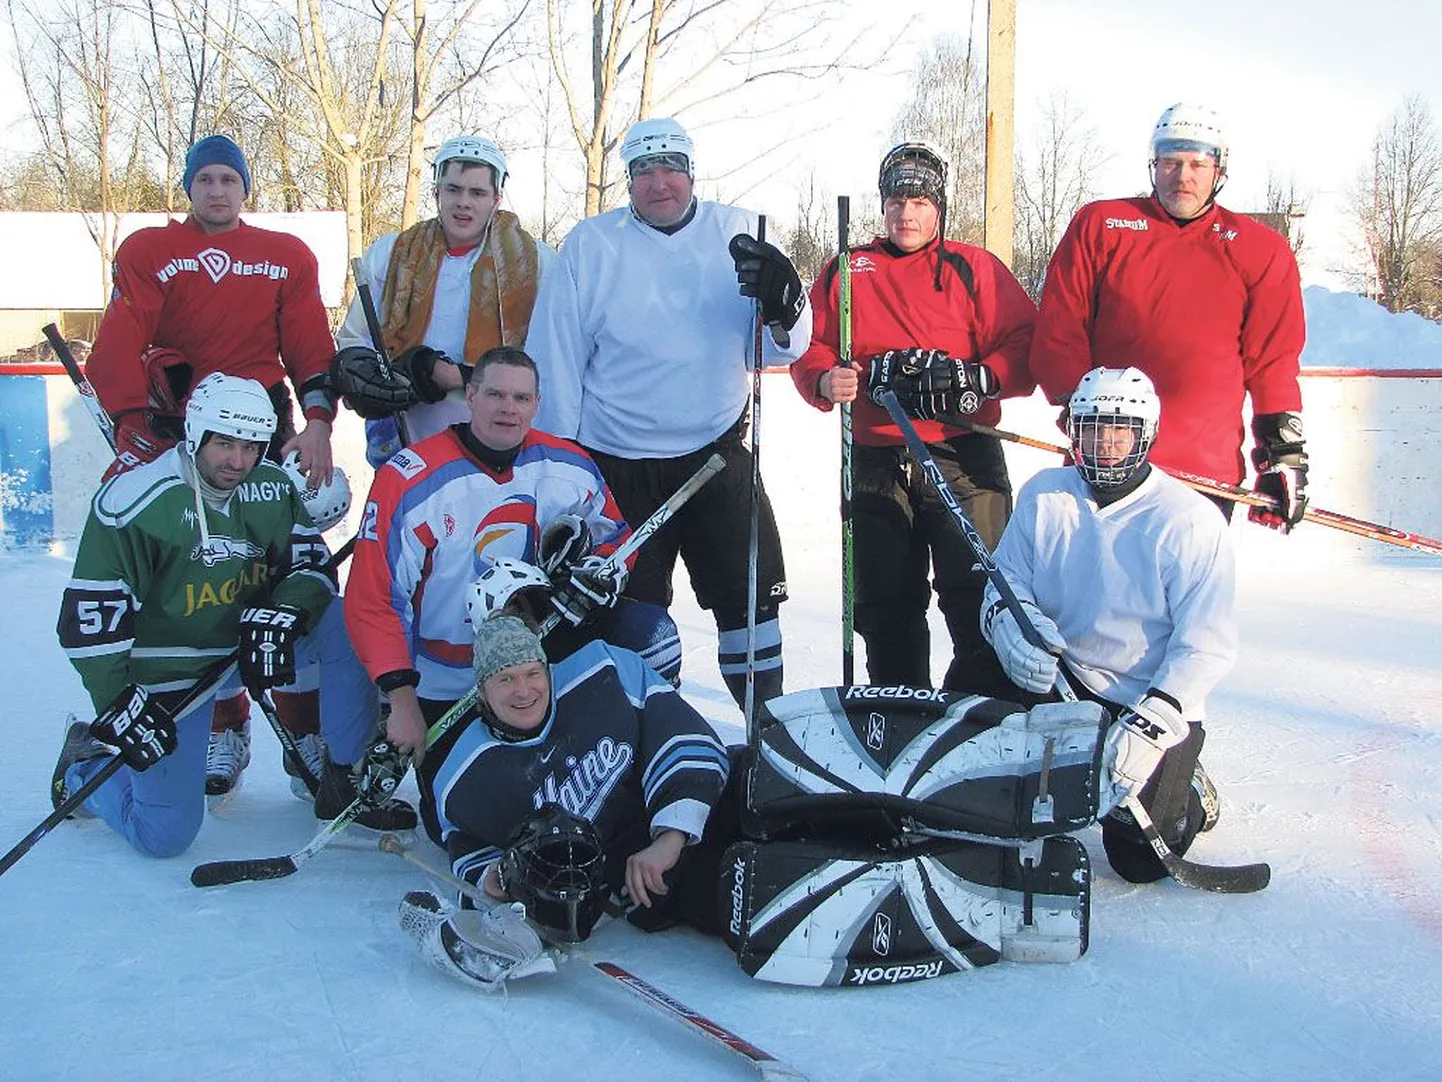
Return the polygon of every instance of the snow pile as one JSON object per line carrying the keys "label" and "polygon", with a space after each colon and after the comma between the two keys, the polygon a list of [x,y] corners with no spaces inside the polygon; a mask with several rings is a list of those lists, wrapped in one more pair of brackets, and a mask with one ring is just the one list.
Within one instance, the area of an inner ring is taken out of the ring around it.
{"label": "snow pile", "polygon": [[1442,325],[1423,318],[1413,313],[1391,313],[1374,301],[1353,293],[1334,292],[1321,286],[1308,286],[1303,293],[1308,341],[1301,357],[1303,367],[1324,367],[1386,369],[1442,369]]}

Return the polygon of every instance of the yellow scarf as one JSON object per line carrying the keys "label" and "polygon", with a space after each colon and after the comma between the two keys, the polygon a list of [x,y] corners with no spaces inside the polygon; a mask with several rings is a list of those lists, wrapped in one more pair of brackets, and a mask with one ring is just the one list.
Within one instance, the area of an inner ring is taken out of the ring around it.
{"label": "yellow scarf", "polygon": [[[498,209],[494,214],[482,252],[471,271],[470,301],[464,357],[452,360],[472,364],[487,350],[498,345],[524,345],[538,286],[539,268],[536,244],[512,212]],[[392,355],[421,343],[430,323],[439,268],[448,248],[438,219],[428,219],[398,235],[390,258],[381,299],[382,332],[387,351]]]}

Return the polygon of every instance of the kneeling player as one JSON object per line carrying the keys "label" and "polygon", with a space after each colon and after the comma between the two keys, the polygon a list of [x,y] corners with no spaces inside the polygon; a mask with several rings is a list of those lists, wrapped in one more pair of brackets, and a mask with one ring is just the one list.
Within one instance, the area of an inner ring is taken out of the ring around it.
{"label": "kneeling player", "polygon": [[[1074,466],[1041,471],[1025,484],[994,558],[1054,654],[1030,644],[993,586],[988,586],[981,623],[1011,681],[1033,696],[1050,694],[1058,677],[1058,655],[1076,691],[1100,701],[1116,716],[1105,745],[1113,786],[1102,802],[1104,811],[1137,794],[1168,845],[1180,855],[1217,820],[1216,794],[1200,765],[1206,697],[1235,661],[1234,558],[1224,522],[1206,499],[1154,467],[1146,460],[1160,423],[1160,403],[1149,378],[1137,369],[1095,369],[1084,376],[1070,399],[1068,425]],[[1119,808],[1103,819],[1103,842],[1112,867],[1129,882],[1151,882],[1168,874],[1128,812]]]}

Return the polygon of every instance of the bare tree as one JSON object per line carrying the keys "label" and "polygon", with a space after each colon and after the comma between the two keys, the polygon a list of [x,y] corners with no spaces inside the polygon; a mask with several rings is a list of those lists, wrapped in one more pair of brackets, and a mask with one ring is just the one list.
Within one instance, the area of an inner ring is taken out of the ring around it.
{"label": "bare tree", "polygon": [[[559,83],[571,132],[585,166],[585,215],[597,214],[611,199],[614,181],[608,174],[609,154],[629,123],[660,111],[673,116],[725,99],[734,104],[739,92],[786,79],[820,76],[841,66],[847,47],[836,48],[824,28],[847,7],[842,0],[593,0],[583,20],[572,19],[578,7],[570,0],[545,0],[548,57]],[[586,85],[574,76],[582,41],[587,54]]]}
{"label": "bare tree", "polygon": [[1390,311],[1426,310],[1429,277],[1435,278],[1436,246],[1442,234],[1442,138],[1425,102],[1415,94],[1385,121],[1374,140],[1371,166],[1360,176],[1352,196],[1352,213],[1360,229],[1368,258],[1373,296]]}
{"label": "bare tree", "polygon": [[17,69],[31,117],[39,137],[42,156],[57,188],[56,209],[81,211],[101,257],[100,298],[109,296],[111,267],[123,212],[157,208],[163,199],[142,151],[141,132],[128,103],[134,97],[137,65],[134,52],[126,47],[120,25],[125,15],[103,0],[61,0],[43,6],[23,0],[6,0],[18,56],[27,58]]}
{"label": "bare tree", "polygon": [[410,46],[411,95],[407,163],[401,215],[402,229],[417,221],[424,162],[427,123],[469,85],[491,75],[510,59],[503,48],[529,6],[529,0],[511,0],[508,6],[496,5],[499,10],[483,31],[473,24],[483,0],[470,0],[449,6],[446,21],[433,24],[425,0],[411,0],[411,15],[400,24]]}
{"label": "bare tree", "polygon": [[971,39],[964,41],[952,35],[938,35],[920,57],[914,76],[914,93],[897,115],[893,135],[898,141],[919,140],[932,145],[948,163],[949,185],[946,229],[948,238],[981,244],[984,222],[986,100],[984,66],[973,57]]}
{"label": "bare tree", "polygon": [[346,212],[348,256],[361,255],[381,188],[379,176],[396,155],[402,109],[394,95],[385,95],[386,81],[393,64],[392,36],[398,24],[397,0],[377,0],[369,18],[311,0],[296,0],[289,14],[278,5],[247,6],[234,30],[222,31],[197,19],[195,12],[176,8],[182,27],[201,36],[230,61],[264,115],[262,142],[283,163],[298,144],[320,156],[327,187]]}
{"label": "bare tree", "polygon": [[1269,170],[1265,199],[1265,215],[1267,223],[1285,236],[1295,256],[1300,256],[1305,240],[1302,222],[1311,200],[1311,195],[1298,189],[1294,175],[1283,179]]}
{"label": "bare tree", "polygon": [[1108,156],[1101,150],[1098,133],[1086,120],[1084,110],[1073,102],[1064,91],[1054,90],[1041,105],[1041,117],[1028,146],[1017,149],[1015,175],[1015,207],[1013,272],[1034,300],[1040,297],[1049,261],[1064,231],[1076,211],[1093,196],[1093,178]]}

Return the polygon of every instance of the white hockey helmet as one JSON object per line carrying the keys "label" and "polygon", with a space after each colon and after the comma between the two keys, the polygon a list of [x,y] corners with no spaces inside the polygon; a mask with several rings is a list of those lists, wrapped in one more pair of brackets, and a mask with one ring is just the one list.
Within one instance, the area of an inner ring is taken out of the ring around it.
{"label": "white hockey helmet", "polygon": [[947,165],[937,150],[925,142],[908,140],[895,146],[883,157],[878,176],[878,186],[883,206],[887,199],[894,197],[909,198],[921,197],[929,199],[940,209],[944,209],[947,202]]}
{"label": "white hockey helmet", "polygon": [[499,557],[470,585],[467,597],[467,610],[472,626],[477,627],[490,616],[500,613],[515,599],[525,602],[528,615],[538,616],[549,608],[547,604],[552,588],[551,579],[540,568],[521,560],[508,557]]}
{"label": "white hockey helmet", "polygon": [[451,161],[483,163],[492,166],[495,171],[495,180],[497,191],[504,189],[508,176],[508,166],[503,153],[495,142],[485,137],[473,135],[461,135],[445,140],[436,152],[433,163],[434,184],[439,185],[446,166]]}
{"label": "white hockey helmet", "polygon": [[307,476],[301,471],[299,451],[291,451],[281,464],[301,495],[306,510],[316,527],[323,532],[342,521],[351,506],[352,495],[347,476],[339,466],[334,466],[330,481],[322,483],[319,488],[311,486]]}
{"label": "white hockey helmet", "polygon": [[1150,145],[1152,161],[1169,152],[1197,152],[1210,154],[1216,162],[1219,171],[1226,172],[1228,156],[1228,142],[1220,117],[1215,111],[1203,104],[1177,103],[1164,110],[1154,129]]}
{"label": "white hockey helmet", "polygon": [[208,432],[267,445],[277,429],[277,417],[269,395],[258,381],[216,373],[204,377],[193,390],[187,403],[184,422],[185,450],[193,459]]}
{"label": "white hockey helmet", "polygon": [[[1161,408],[1152,380],[1137,368],[1114,369],[1099,367],[1084,374],[1069,401],[1068,433],[1076,469],[1096,489],[1116,488],[1127,484],[1143,465],[1158,431]],[[1108,443],[1116,429],[1130,429],[1133,439],[1120,455],[1098,453],[1104,448],[1114,449],[1114,443]]]}
{"label": "white hockey helmet", "polygon": [[630,176],[636,174],[632,164],[645,159],[672,156],[684,161],[684,170],[688,176],[694,176],[694,143],[681,125],[674,118],[662,117],[636,121],[627,131],[620,148],[620,156]]}

